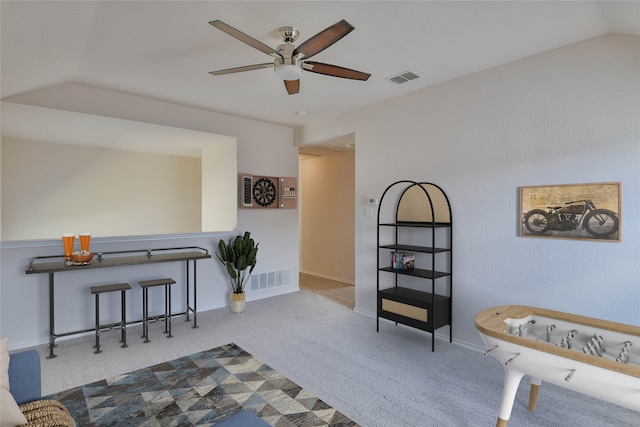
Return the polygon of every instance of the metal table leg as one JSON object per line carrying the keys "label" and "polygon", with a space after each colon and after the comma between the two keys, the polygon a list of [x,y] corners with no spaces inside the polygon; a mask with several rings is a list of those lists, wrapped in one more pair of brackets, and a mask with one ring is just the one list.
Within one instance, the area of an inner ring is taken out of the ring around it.
{"label": "metal table leg", "polygon": [[197,269],[197,264],[196,260],[193,260],[194,274],[193,282],[194,286],[193,295],[194,293],[194,304],[193,311],[194,323],[193,328],[198,328],[197,321],[197,272],[196,267]]}
{"label": "metal table leg", "polygon": [[145,338],[144,343],[146,343],[150,342],[148,335],[148,288],[145,287],[143,290],[143,338]]}
{"label": "metal table leg", "polygon": [[55,334],[55,326],[54,297],[54,274],[52,271],[49,275],[49,330],[50,332],[49,337],[49,341],[50,353],[47,359],[51,359],[56,357],[53,351],[54,346]]}
{"label": "metal table leg", "polygon": [[126,340],[126,291],[122,289],[121,294],[121,340],[123,344],[121,347],[124,348],[128,347]]}
{"label": "metal table leg", "polygon": [[186,270],[186,279],[185,283],[186,293],[186,317],[185,321],[188,322],[190,319],[190,299],[189,297],[190,293],[189,268],[189,260],[185,260]]}
{"label": "metal table leg", "polygon": [[99,293],[95,293],[95,338],[96,342],[95,346],[96,350],[94,353],[97,354],[101,353],[100,346],[100,340],[99,342],[100,334],[100,327],[99,300]]}
{"label": "metal table leg", "polygon": [[171,312],[171,284],[167,284],[165,287],[165,302],[166,306],[165,317],[165,329],[167,326],[168,321],[168,333],[167,338],[173,338],[172,334],[171,317],[172,317]]}

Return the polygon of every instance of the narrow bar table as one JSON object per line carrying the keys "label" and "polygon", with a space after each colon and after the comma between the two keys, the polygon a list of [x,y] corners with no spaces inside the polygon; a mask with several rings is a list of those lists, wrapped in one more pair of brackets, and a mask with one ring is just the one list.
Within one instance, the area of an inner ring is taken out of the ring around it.
{"label": "narrow bar table", "polygon": [[[84,271],[90,269],[131,266],[186,261],[186,307],[184,312],[171,315],[174,316],[186,314],[186,320],[190,321],[190,313],[193,313],[193,328],[197,328],[197,275],[196,262],[199,260],[212,258],[207,249],[196,247],[180,247],[176,248],[168,248],[103,252],[96,252],[90,263],[83,265],[69,265],[65,263],[64,256],[59,255],[49,256],[41,256],[32,258],[25,274],[49,274],[49,340],[50,354],[46,358],[55,358],[56,356],[53,351],[55,338],[93,331],[93,328],[57,334],[55,332],[55,293],[54,274],[60,272]],[[190,274],[189,261],[193,261],[193,306],[189,306],[190,286]],[[44,259],[63,259],[55,262],[42,262]],[[127,324],[138,323],[142,320],[127,322]]]}

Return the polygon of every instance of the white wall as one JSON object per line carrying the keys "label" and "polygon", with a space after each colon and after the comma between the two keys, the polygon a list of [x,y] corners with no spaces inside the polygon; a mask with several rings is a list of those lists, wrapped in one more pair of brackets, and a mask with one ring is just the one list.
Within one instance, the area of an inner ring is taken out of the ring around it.
{"label": "white wall", "polygon": [[[356,133],[356,310],[374,314],[376,309],[376,221],[363,216],[363,198],[380,193],[394,180],[409,179],[433,182],[443,187],[451,202],[454,222],[453,254],[453,340],[480,346],[481,341],[474,325],[474,316],[485,308],[506,304],[531,305],[636,325],[640,322],[640,194],[640,37],[612,35],[596,38],[497,67],[296,130],[295,145],[309,144],[352,132]],[[622,181],[621,243],[519,237],[519,186]],[[448,335],[447,327],[439,332]]]}
{"label": "white wall", "polygon": [[[74,84],[66,84],[11,99],[13,102],[171,126],[237,137],[237,170],[270,176],[298,176],[297,148],[292,145],[292,129],[163,102]],[[22,244],[0,244],[0,336],[10,336],[11,350],[48,342],[47,293],[47,274],[25,275],[25,270],[31,257],[61,253],[60,243],[57,239],[49,241],[35,241]],[[250,300],[298,290],[298,209],[239,210],[238,217],[238,232],[251,231],[253,238],[261,244],[255,274],[284,270],[291,270],[290,285],[247,293]],[[56,324],[60,330],[92,327],[93,300],[88,291],[89,286],[114,282],[128,281],[134,288],[137,281],[169,275],[180,281],[185,271],[183,265],[171,263],[147,267],[132,267],[105,269],[76,273],[56,274],[57,291],[61,293],[58,299]],[[227,238],[235,232],[227,233],[207,233],[184,236],[171,236],[136,238],[92,239],[92,248],[97,251],[137,249],[153,247],[200,246],[214,253],[219,238]],[[228,288],[226,276],[215,259],[198,262],[198,307],[204,310],[228,305]],[[132,320],[141,313],[141,303],[137,287],[128,303]]]}

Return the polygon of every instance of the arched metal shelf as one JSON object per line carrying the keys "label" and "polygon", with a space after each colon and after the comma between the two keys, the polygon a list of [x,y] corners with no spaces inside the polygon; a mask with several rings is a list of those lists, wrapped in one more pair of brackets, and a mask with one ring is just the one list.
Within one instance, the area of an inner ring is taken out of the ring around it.
{"label": "arched metal shelf", "polygon": [[[394,183],[387,187],[381,197],[378,209],[377,246],[377,329],[379,333],[380,317],[429,332],[432,337],[432,352],[435,348],[435,331],[449,324],[449,341],[452,342],[452,216],[448,198],[442,189],[433,183],[402,180]],[[416,254],[415,263],[421,268],[402,269],[392,265],[381,265],[383,251],[400,252],[409,252]],[[393,206],[393,214],[384,210],[389,207],[390,200],[395,202]],[[418,282],[425,279],[431,283],[426,288]],[[424,245],[417,245],[416,241],[424,242]],[[391,215],[394,219],[389,222]]]}

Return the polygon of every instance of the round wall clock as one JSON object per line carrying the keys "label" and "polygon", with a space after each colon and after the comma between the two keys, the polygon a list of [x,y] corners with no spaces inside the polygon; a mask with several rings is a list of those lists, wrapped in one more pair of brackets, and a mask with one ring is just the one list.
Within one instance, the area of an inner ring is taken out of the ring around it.
{"label": "round wall clock", "polygon": [[270,206],[276,199],[276,189],[275,185],[273,181],[267,178],[260,178],[254,183],[252,191],[255,202],[259,205],[265,207]]}

